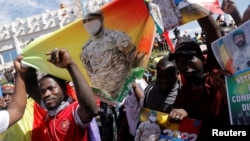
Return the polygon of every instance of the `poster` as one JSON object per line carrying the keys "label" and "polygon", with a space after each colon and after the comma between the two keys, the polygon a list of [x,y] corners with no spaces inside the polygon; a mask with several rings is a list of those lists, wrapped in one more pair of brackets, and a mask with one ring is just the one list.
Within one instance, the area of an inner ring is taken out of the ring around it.
{"label": "poster", "polygon": [[[178,121],[170,120],[168,114],[162,112],[156,111],[146,108],[142,108],[141,114],[140,117],[140,122],[137,128],[137,130],[135,140],[136,141],[140,138],[141,139],[148,139],[148,136],[150,139],[158,137],[157,138],[156,140],[163,141],[196,141],[197,138],[201,127],[202,125],[202,121],[200,120],[185,118],[181,121]],[[153,125],[149,125],[151,126],[149,130],[145,130],[147,129],[146,125],[149,119],[149,115],[153,112],[156,116],[156,121],[153,129]],[[158,126],[160,128],[160,132],[157,131]],[[159,132],[157,133],[153,132],[155,131]],[[144,130],[143,128],[144,125]],[[142,130],[139,129],[141,128]]]}
{"label": "poster", "polygon": [[250,40],[249,35],[250,37],[250,20],[242,25],[230,32],[226,35],[212,43],[212,49],[215,55],[217,60],[222,68],[231,72],[233,74],[230,76],[226,76],[225,78],[227,90],[227,95],[228,99],[231,125],[250,125],[250,78]]}
{"label": "poster", "polygon": [[[140,0],[124,0],[120,1],[112,1],[100,7],[104,18],[104,27],[113,33],[120,33],[118,35],[126,35],[127,38],[132,44],[127,45],[130,47],[121,47],[119,43],[121,42],[124,36],[118,39],[119,36],[114,36],[116,40],[112,41],[113,45],[111,51],[123,53],[134,48],[134,60],[127,63],[133,63],[137,62],[136,65],[131,68],[127,67],[122,68],[109,66],[110,70],[100,71],[90,76],[85,60],[83,61],[88,55],[93,56],[93,54],[98,57],[97,61],[105,63],[98,63],[100,64],[109,63],[112,65],[117,64],[122,55],[118,55],[114,56],[119,60],[116,62],[106,62],[110,58],[102,54],[98,56],[94,53],[100,53],[103,48],[98,48],[94,51],[84,50],[89,42],[90,36],[84,27],[82,19],[79,19],[54,32],[39,37],[23,48],[22,53],[24,57],[23,62],[24,64],[35,68],[43,72],[48,73],[67,80],[71,80],[69,73],[65,70],[56,67],[48,62],[47,61],[48,56],[45,55],[45,53],[56,48],[65,48],[67,49],[85,77],[93,89],[97,97],[104,101],[115,104],[119,104],[128,93],[131,85],[136,77],[142,77],[145,68],[150,55],[155,33],[155,26],[153,20],[149,15],[148,10],[144,2]],[[112,86],[116,88],[115,91],[110,92],[106,87],[112,88]],[[119,76],[118,73],[127,71],[124,76]],[[95,60],[95,58],[89,58],[90,61]],[[120,64],[125,60],[123,59]],[[100,66],[95,66],[96,68]]]}
{"label": "poster", "polygon": [[218,0],[166,0],[148,0],[155,4],[159,7],[162,18],[163,25],[165,30],[170,30],[175,28],[176,27],[180,26],[211,14],[223,14],[224,12],[220,9],[220,5]]}

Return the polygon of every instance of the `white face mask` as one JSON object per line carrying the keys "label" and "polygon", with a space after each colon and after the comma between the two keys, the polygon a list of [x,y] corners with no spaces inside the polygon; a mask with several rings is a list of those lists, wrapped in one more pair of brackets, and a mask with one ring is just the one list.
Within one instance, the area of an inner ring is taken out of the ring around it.
{"label": "white face mask", "polygon": [[97,33],[101,27],[102,25],[100,20],[98,19],[94,19],[94,20],[84,23],[84,26],[88,33],[92,35],[98,34]]}
{"label": "white face mask", "polygon": [[154,116],[150,116],[149,119],[151,122],[155,122],[156,121],[156,117]]}

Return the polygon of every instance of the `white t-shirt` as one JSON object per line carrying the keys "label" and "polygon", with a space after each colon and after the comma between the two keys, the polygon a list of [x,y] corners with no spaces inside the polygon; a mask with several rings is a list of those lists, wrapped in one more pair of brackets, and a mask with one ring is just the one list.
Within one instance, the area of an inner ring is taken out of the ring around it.
{"label": "white t-shirt", "polygon": [[0,110],[0,133],[4,132],[8,127],[9,125],[9,114],[6,110],[2,110],[1,112]]}

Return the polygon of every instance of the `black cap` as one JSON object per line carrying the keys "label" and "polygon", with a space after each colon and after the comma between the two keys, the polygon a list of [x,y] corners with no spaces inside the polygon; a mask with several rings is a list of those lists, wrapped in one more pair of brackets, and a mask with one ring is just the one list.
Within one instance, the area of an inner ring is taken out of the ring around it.
{"label": "black cap", "polygon": [[175,59],[175,57],[180,55],[191,56],[196,56],[202,60],[204,60],[203,54],[199,45],[192,40],[191,38],[187,37],[182,37],[180,38],[179,38],[177,42],[175,47],[175,51],[174,53],[170,53],[169,58],[170,61]]}

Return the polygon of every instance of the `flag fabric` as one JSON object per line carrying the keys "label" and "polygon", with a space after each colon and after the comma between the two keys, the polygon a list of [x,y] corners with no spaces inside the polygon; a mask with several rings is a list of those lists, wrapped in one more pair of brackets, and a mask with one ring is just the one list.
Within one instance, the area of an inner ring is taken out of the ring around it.
{"label": "flag fabric", "polygon": [[3,133],[0,134],[0,141],[28,141],[45,140],[49,140],[49,138],[47,134],[45,124],[44,125],[46,114],[45,110],[38,105],[32,98],[28,98],[27,101],[25,112],[23,118],[16,123]]}
{"label": "flag fabric", "polygon": [[197,3],[200,3],[200,5],[204,6],[204,7],[210,11],[212,12],[210,13],[217,14],[224,14],[224,13],[220,7],[220,4],[218,0],[197,0],[199,1],[196,0]]}
{"label": "flag fabric", "polygon": [[159,6],[162,17],[162,20],[164,24],[164,30],[170,30],[175,28],[198,19],[209,15],[210,14],[221,14],[225,13],[221,10],[218,0],[176,0],[174,1],[158,0],[156,1],[150,1],[153,3]]}
{"label": "flag fabric", "polygon": [[172,52],[176,51],[175,50],[174,46],[169,36],[169,32],[167,31],[165,31],[165,33],[164,31],[162,35],[167,42],[170,50]]}
{"label": "flag fabric", "polygon": [[222,68],[227,68],[225,69],[231,72],[234,72],[235,71],[232,64],[233,60],[231,56],[223,43],[223,40],[219,40],[219,49],[221,53],[221,58],[223,62],[221,65],[226,65]]}
{"label": "flag fabric", "polygon": [[[47,113],[45,108],[43,108],[43,105],[40,105],[31,98],[29,98],[31,97],[27,98],[27,102],[25,112],[21,120],[20,120],[9,128],[9,129],[4,132],[0,134],[0,141],[35,141],[39,140],[43,141],[47,141],[51,140],[49,135],[47,131],[46,123]],[[90,122],[90,130],[89,134],[92,138],[92,140],[90,141],[95,141],[99,138],[94,136],[96,135],[92,133],[98,133],[98,129],[94,128],[96,127],[95,122]],[[67,94],[71,97],[72,97],[75,102],[77,100],[74,88],[68,84],[67,87]],[[98,135],[100,134],[95,134]]]}
{"label": "flag fabric", "polygon": [[[81,61],[80,54],[82,50],[82,46],[88,41],[89,35],[84,28],[83,23],[81,18],[56,31],[40,37],[36,39],[22,49],[22,54],[24,57],[23,64],[33,67],[43,72],[51,74],[63,79],[71,80],[70,76],[66,69],[61,69],[56,67],[52,64],[46,61],[48,57],[44,54],[56,48],[66,48],[69,52],[74,60],[89,83],[92,86],[91,82],[85,67]],[[103,14],[105,27],[109,29],[119,30],[129,35],[135,44],[137,53],[144,52],[143,60],[139,67],[139,69],[135,69],[142,73],[142,68],[146,68],[148,60],[150,55],[155,33],[155,26],[153,21],[149,13],[144,1],[140,0],[116,0],[118,1],[113,1],[106,4],[101,7],[101,10]],[[115,98],[107,97],[104,93],[102,96],[102,90],[94,88],[95,92],[100,92],[98,96],[102,99],[118,104],[123,101],[121,99],[125,97],[126,93],[123,93],[123,96]],[[127,84],[127,88],[132,84],[130,83],[123,82]],[[130,74],[130,76],[135,76],[134,74]],[[121,89],[125,89],[123,86]],[[131,78],[127,78],[128,80]]]}
{"label": "flag fabric", "polygon": [[153,3],[149,0],[145,0],[145,2],[149,11],[149,12],[153,19],[155,23],[157,31],[158,34],[162,34],[164,32],[164,28],[162,18],[161,12],[159,6],[157,4]]}
{"label": "flag fabric", "polygon": [[[220,9],[220,6],[218,0],[187,0],[186,4],[188,5],[185,5],[184,3],[186,2],[183,0],[182,2],[178,3],[180,12],[182,16],[181,26],[182,25],[191,22],[198,19],[202,18],[211,14],[221,14],[225,13]],[[181,7],[181,6],[183,3],[185,6]]]}
{"label": "flag fabric", "polygon": [[[165,1],[167,0],[162,0],[152,1],[150,0],[149,3],[153,3],[159,7],[161,15],[162,22],[163,24],[164,30],[170,30],[174,28],[179,25],[180,25],[181,18],[181,14],[179,9],[177,7],[173,0]],[[153,14],[152,16],[154,16]],[[164,32],[163,30],[162,32]]]}

